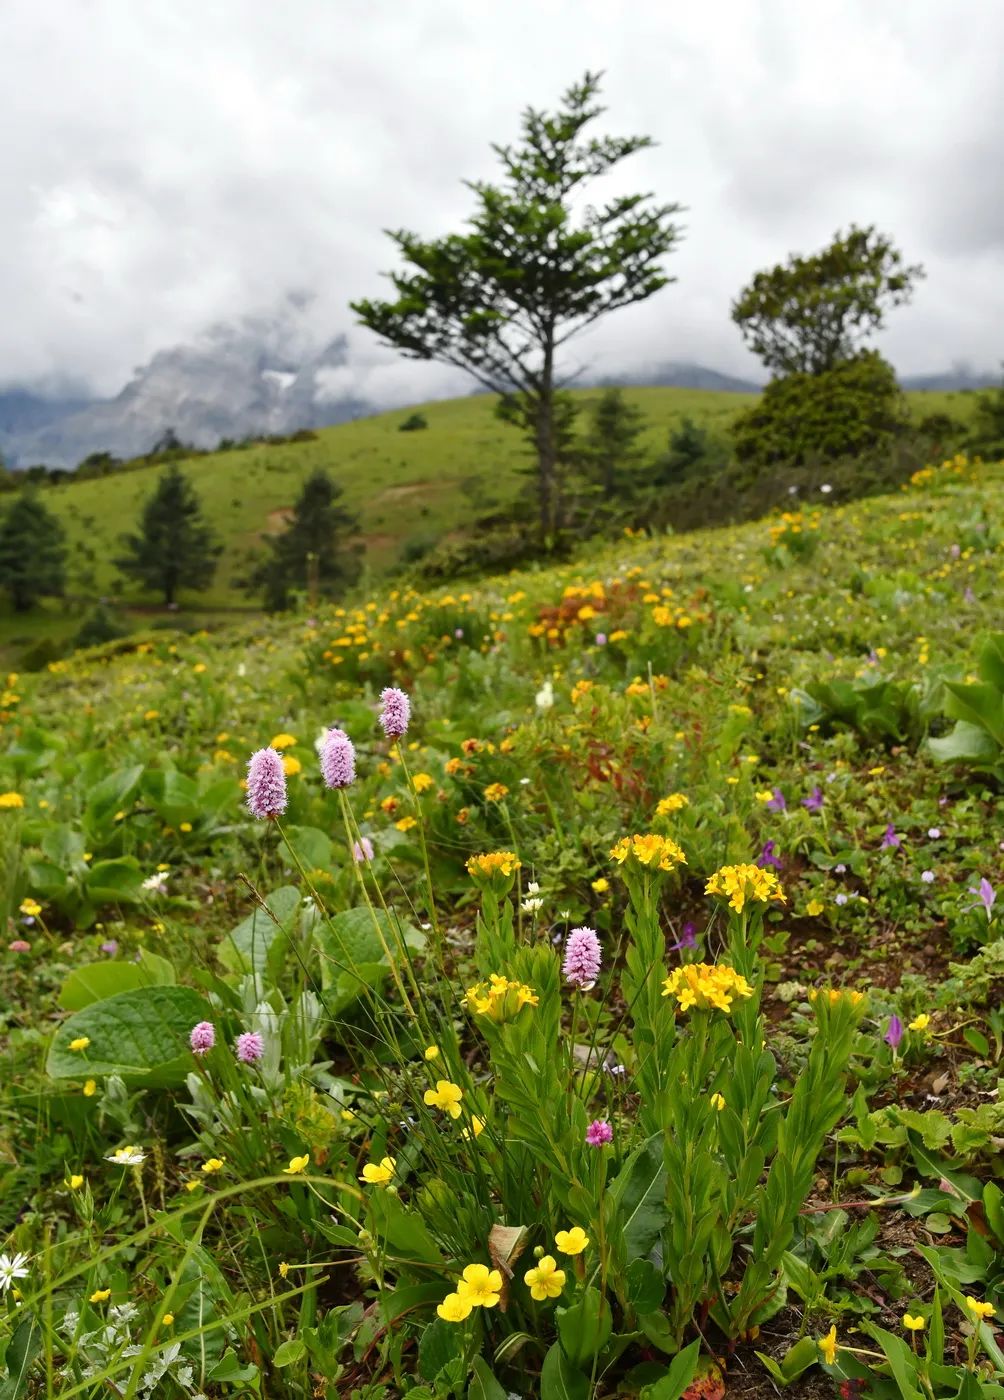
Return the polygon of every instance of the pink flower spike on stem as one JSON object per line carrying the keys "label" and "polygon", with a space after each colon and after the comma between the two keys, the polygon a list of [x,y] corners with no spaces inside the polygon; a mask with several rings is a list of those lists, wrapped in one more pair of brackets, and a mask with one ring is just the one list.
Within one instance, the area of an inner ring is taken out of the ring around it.
{"label": "pink flower spike on stem", "polygon": [[286,777],[280,754],[273,748],[268,747],[255,752],[249,760],[247,775],[247,807],[251,815],[259,819],[275,818],[285,812],[287,804]]}
{"label": "pink flower spike on stem", "polygon": [[411,704],[408,695],[398,688],[388,687],[381,692],[382,709],[380,717],[380,722],[387,737],[393,740],[401,739],[407,732],[411,715]]}

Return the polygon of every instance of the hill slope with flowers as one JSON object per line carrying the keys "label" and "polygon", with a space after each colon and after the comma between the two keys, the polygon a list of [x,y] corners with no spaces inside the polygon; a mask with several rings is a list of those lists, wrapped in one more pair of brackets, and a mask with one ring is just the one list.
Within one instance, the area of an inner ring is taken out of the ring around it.
{"label": "hill slope with flowers", "polygon": [[1000,1396],[1004,1377],[996,1320],[1004,1297],[1003,1113],[997,1091],[1004,1037],[1000,790],[1004,775],[1004,638],[999,634],[1004,552],[1004,466],[956,461],[923,472],[899,495],[680,538],[631,540],[567,567],[426,594],[392,591],[320,615],[82,655],[35,677],[8,677],[0,745],[0,914],[8,923],[1,977],[8,1067],[2,1102],[4,1363],[9,1393],[100,1394],[477,1397],[764,1396],[783,1380],[795,1396]]}

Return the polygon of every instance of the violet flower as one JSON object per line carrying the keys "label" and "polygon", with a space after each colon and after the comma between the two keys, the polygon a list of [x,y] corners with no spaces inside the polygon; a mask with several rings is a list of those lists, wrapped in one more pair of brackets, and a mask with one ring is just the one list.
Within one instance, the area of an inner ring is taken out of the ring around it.
{"label": "violet flower", "polygon": [[693,949],[697,947],[697,943],[694,923],[689,921],[684,924],[680,941],[670,946],[669,951],[679,951],[687,949]]}
{"label": "violet flower", "polygon": [[771,868],[780,872],[784,867],[783,862],[775,855],[776,842],[772,839],[765,842],[761,853],[755,864],[762,869]]}
{"label": "violet flower", "polygon": [[258,1032],[245,1032],[238,1036],[235,1043],[235,1052],[239,1061],[246,1064],[254,1063],[262,1059],[264,1052],[264,1044],[263,1037]]}
{"label": "violet flower", "polygon": [[613,1132],[611,1124],[604,1120],[595,1120],[588,1126],[585,1140],[588,1146],[601,1147],[613,1141]]}
{"label": "violet flower", "polygon": [[190,1033],[190,1046],[193,1052],[198,1055],[204,1055],[215,1046],[215,1029],[213,1023],[206,1021],[202,1021],[194,1026]]}
{"label": "violet flower", "polygon": [[992,918],[992,912],[996,899],[996,892],[987,877],[981,877],[978,887],[968,887],[968,892],[977,896],[977,901],[971,905],[967,906],[967,911],[978,908],[982,906],[986,914],[989,923]]}
{"label": "violet flower", "polygon": [[902,1022],[898,1015],[894,1014],[890,1018],[886,1032],[883,1038],[890,1046],[895,1053],[897,1051],[902,1040],[904,1032],[904,1027]]}
{"label": "violet flower", "polygon": [[766,809],[777,814],[786,810],[786,801],[782,792],[778,787],[775,787],[771,798],[764,804]]}
{"label": "violet flower", "polygon": [[814,813],[820,810],[824,804],[824,798],[822,790],[819,786],[815,786],[811,794],[807,797],[802,799],[801,804],[807,811]]}
{"label": "violet flower", "polygon": [[896,833],[894,823],[888,823],[880,844],[881,849],[900,848],[901,844],[901,837]]}

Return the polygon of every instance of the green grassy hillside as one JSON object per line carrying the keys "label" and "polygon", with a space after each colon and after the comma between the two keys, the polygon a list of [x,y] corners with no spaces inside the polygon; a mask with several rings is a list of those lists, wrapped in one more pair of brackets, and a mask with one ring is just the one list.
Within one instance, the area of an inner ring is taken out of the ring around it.
{"label": "green grassy hillside", "polygon": [[[347,502],[361,519],[367,579],[377,581],[396,565],[408,540],[434,540],[463,527],[472,516],[532,493],[523,469],[529,464],[520,433],[496,419],[492,396],[471,396],[421,405],[428,429],[404,434],[398,428],[412,410],[401,409],[319,431],[315,441],[277,446],[262,446],[196,457],[183,465],[196,483],[207,514],[225,547],[213,590],[182,602],[207,614],[233,609],[254,610],[255,602],[240,591],[238,582],[265,535],[279,529],[307,474],[321,466],[343,485]],[[9,662],[40,637],[74,632],[91,598],[118,592],[132,606],[157,608],[159,600],[122,581],[113,564],[121,534],[132,528],[159,469],[151,467],[104,478],[45,488],[46,501],[65,523],[71,547],[71,599],[67,608],[54,606],[25,618],[0,617],[0,641]],[[733,417],[753,400],[751,395],[656,387],[625,390],[627,399],[644,413],[648,426],[644,445],[653,454],[665,448],[669,434],[685,415],[724,435]],[[939,410],[966,417],[971,395],[925,393],[908,396],[917,418]],[[584,409],[599,396],[597,389],[574,391]]]}

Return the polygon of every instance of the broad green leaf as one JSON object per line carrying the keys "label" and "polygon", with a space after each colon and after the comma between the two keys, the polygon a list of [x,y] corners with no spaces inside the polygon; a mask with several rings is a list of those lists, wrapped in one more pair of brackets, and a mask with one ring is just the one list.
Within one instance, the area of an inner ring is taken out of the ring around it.
{"label": "broad green leaf", "polygon": [[982,678],[1004,696],[1004,633],[998,633],[990,636],[981,651],[977,670]]}
{"label": "broad green leaf", "polygon": [[[181,1083],[192,1065],[188,1039],[191,1028],[199,1021],[211,1018],[210,1006],[194,989],[176,986],[151,986],[127,991],[92,1004],[73,1014],[54,1034],[47,1061],[47,1072],[53,1079],[80,1079],[90,1075],[120,1074],[127,1082],[140,1082],[154,1087]],[[70,1051],[69,1044],[80,1037],[90,1040],[84,1052]]]}
{"label": "broad green leaf", "polygon": [[307,870],[319,870],[330,871],[334,865],[334,844],[330,836],[319,828],[304,826],[292,826],[285,829],[285,844],[295,855]]}
{"label": "broad green leaf", "polygon": [[942,762],[967,762],[982,766],[992,766],[1000,757],[1000,745],[982,728],[972,723],[959,719],[949,735],[928,740],[928,746],[935,759]]}
{"label": "broad green leaf", "polygon": [[295,1365],[306,1356],[306,1343],[299,1337],[284,1341],[276,1350],[273,1356],[273,1365],[279,1368]]}
{"label": "broad green leaf", "polygon": [[612,1332],[612,1319],[610,1306],[596,1288],[586,1288],[578,1296],[576,1302],[566,1308],[557,1308],[556,1313],[557,1326],[562,1349],[574,1366],[585,1367],[606,1344]]}
{"label": "broad green leaf", "polygon": [[472,1365],[472,1375],[468,1390],[468,1400],[507,1400],[507,1393],[498,1381],[482,1356],[476,1356]]}
{"label": "broad green leaf", "polygon": [[418,1370],[423,1379],[433,1381],[450,1362],[462,1356],[465,1345],[464,1328],[449,1323],[437,1317],[423,1331],[418,1351]]}
{"label": "broad green leaf", "polygon": [[0,1400],[16,1400],[23,1394],[27,1384],[29,1371],[41,1344],[41,1330],[33,1315],[28,1315],[16,1326],[6,1348],[5,1363],[7,1374],[0,1389]]}
{"label": "broad green leaf", "polygon": [[86,965],[75,970],[65,979],[57,1000],[63,1010],[78,1011],[93,1003],[136,988],[155,985],[172,985],[175,981],[174,969],[168,961],[143,950],[139,961],[131,962],[112,960]]}
{"label": "broad green leaf", "polygon": [[917,1372],[918,1360],[903,1339],[874,1324],[865,1324],[866,1329],[877,1342],[884,1352],[904,1400],[926,1400],[918,1383]]}
{"label": "broad green leaf", "polygon": [[440,1251],[421,1216],[405,1207],[399,1198],[385,1191],[373,1191],[369,1197],[366,1220],[366,1226],[388,1244],[393,1255],[418,1262],[440,1265],[444,1262]]}
{"label": "broad green leaf", "polygon": [[295,886],[283,886],[266,896],[265,903],[275,918],[256,905],[250,914],[222,940],[219,950],[220,960],[232,971],[244,972],[254,970],[259,973],[265,970],[272,945],[278,940],[285,941],[292,931],[295,919],[301,903],[300,891]]}
{"label": "broad green leaf", "polygon": [[559,1344],[555,1342],[549,1350],[544,1360],[540,1378],[540,1400],[589,1400],[590,1386],[587,1377],[571,1365],[564,1355]]}
{"label": "broad green leaf", "polygon": [[88,898],[95,903],[135,903],[141,898],[144,873],[134,857],[128,856],[115,859],[100,861],[88,867],[86,886]]}
{"label": "broad green leaf", "polygon": [[628,1262],[649,1254],[666,1220],[665,1193],[665,1170],[663,1162],[663,1138],[658,1134],[648,1139],[630,1156],[609,1188],[609,1195],[614,1205],[616,1226],[622,1234]]}
{"label": "broad green leaf", "polygon": [[945,713],[949,718],[967,722],[986,731],[998,746],[1004,746],[1004,695],[991,684],[983,682],[964,683],[945,681]]}
{"label": "broad green leaf", "polygon": [[143,772],[143,765],[139,764],[114,771],[97,783],[91,790],[88,796],[86,818],[89,827],[105,822],[118,811],[126,807],[138,788]]}
{"label": "broad green leaf", "polygon": [[666,1375],[652,1386],[646,1393],[646,1400],[679,1400],[691,1383],[697,1367],[701,1342],[699,1337],[693,1341],[677,1355],[669,1365]]}

